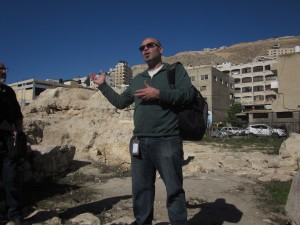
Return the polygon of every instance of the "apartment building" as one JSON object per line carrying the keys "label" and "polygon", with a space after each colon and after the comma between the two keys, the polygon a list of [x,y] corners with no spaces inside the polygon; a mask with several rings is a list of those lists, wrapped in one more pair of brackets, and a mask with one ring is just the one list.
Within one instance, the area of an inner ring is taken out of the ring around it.
{"label": "apartment building", "polygon": [[215,123],[222,122],[226,121],[227,114],[227,110],[230,105],[234,100],[234,80],[228,75],[211,66],[202,66],[198,67],[185,67],[191,79],[192,83],[201,93],[206,100],[207,100],[211,123]]}
{"label": "apartment building", "polygon": [[291,48],[281,48],[279,44],[278,45],[274,45],[271,49],[267,50],[268,57],[269,56],[277,56],[275,57],[282,55],[293,53],[299,51],[296,49],[300,48],[300,46],[298,46]]}
{"label": "apartment building", "polygon": [[121,85],[128,85],[132,79],[132,72],[131,68],[128,64],[127,62],[122,60],[123,61],[119,61],[119,63],[114,67],[116,68],[111,68],[109,71],[110,76],[113,78],[114,85],[113,86],[115,87]]}
{"label": "apartment building", "polygon": [[272,69],[277,62],[277,60],[268,60],[266,61],[257,61],[245,64],[236,65],[229,63],[222,64],[215,67],[234,79],[234,98],[235,102],[240,102],[244,108],[244,112],[248,112],[262,110],[262,111],[271,109],[271,103],[277,99],[277,95],[276,88],[272,88],[277,85],[277,70]]}

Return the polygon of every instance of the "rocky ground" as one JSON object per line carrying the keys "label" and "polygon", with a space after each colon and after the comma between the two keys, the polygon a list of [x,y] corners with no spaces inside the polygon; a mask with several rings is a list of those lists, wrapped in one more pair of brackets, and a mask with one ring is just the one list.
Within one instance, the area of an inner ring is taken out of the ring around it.
{"label": "rocky ground", "polygon": [[[129,224],[133,221],[130,171],[124,167],[106,165],[102,162],[91,161],[82,153],[78,153],[72,163],[70,173],[62,179],[46,182],[42,184],[27,184],[25,188],[27,208],[27,223],[32,225],[43,224],[61,224],[65,225],[76,224],[86,225],[91,224],[103,224],[108,225]],[[199,165],[204,164],[211,160],[205,159],[205,154],[215,152],[215,162],[219,160],[217,155],[229,151],[212,145],[202,145],[190,143],[185,145],[184,187],[186,191],[186,195],[188,210],[188,225],[225,225],[230,224],[253,225],[285,225],[287,220],[282,214],[270,212],[269,207],[257,200],[257,192],[260,188],[257,173],[252,172],[244,173],[242,169],[225,167],[220,165],[214,168],[206,166],[207,169],[199,169]],[[169,225],[168,218],[165,206],[165,189],[161,179],[157,175],[154,225]],[[231,151],[226,155],[241,161],[248,153]],[[270,157],[263,154],[258,157]],[[7,222],[2,221],[1,225]]]}

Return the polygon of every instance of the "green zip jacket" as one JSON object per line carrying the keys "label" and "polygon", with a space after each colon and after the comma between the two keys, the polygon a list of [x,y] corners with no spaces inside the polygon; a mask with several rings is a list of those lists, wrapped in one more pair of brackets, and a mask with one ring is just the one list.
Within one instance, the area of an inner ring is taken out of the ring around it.
{"label": "green zip jacket", "polygon": [[[131,82],[128,88],[121,94],[116,93],[106,82],[98,86],[99,89],[112,105],[119,109],[124,109],[133,103],[135,104],[134,115],[134,127],[133,136],[139,136],[158,137],[179,135],[178,116],[178,110],[181,105],[190,103],[192,101],[194,93],[190,78],[182,65],[178,64],[175,71],[176,77],[175,83],[177,87],[172,89],[168,81],[167,75],[170,64],[164,64],[162,68],[151,78],[147,70],[137,75]],[[135,91],[141,89],[145,88],[144,83],[145,79],[148,84],[157,89],[160,90],[160,99],[144,101],[141,99],[134,96]]]}

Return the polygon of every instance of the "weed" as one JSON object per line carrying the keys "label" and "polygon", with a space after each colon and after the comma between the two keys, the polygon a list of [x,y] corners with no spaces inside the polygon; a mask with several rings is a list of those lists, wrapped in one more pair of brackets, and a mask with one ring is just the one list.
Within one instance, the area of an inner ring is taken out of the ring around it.
{"label": "weed", "polygon": [[201,142],[201,144],[210,143],[214,143],[214,145],[218,145],[228,149],[234,149],[234,151],[246,151],[250,149],[254,149],[262,152],[268,154],[279,154],[279,150],[281,146],[282,142],[286,139],[282,138],[275,139],[264,137],[240,137],[222,138],[224,139],[218,138],[213,138],[205,136]]}
{"label": "weed", "polygon": [[261,183],[257,184],[256,188],[254,189],[253,190],[256,197],[260,206],[265,209],[269,209],[271,212],[278,213],[283,215],[286,211],[284,210],[291,185],[291,181],[284,182],[278,181],[271,181],[269,182]]}

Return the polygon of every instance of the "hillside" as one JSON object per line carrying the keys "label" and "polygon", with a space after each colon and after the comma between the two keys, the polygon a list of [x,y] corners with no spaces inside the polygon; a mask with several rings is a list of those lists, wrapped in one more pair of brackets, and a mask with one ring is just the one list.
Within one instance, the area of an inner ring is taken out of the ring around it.
{"label": "hillside", "polygon": [[[220,64],[226,62],[230,62],[236,64],[251,62],[255,57],[260,56],[267,56],[267,50],[273,46],[279,44],[281,48],[288,48],[298,46],[300,45],[300,36],[289,36],[287,37],[281,37],[255,41],[256,42],[241,43],[233,45],[228,47],[224,47],[210,51],[195,51],[181,52],[173,56],[167,57],[163,57],[163,62],[171,63],[179,61],[186,66],[190,65],[194,66],[209,65],[213,65]],[[146,68],[146,64],[133,66],[133,75]]]}

